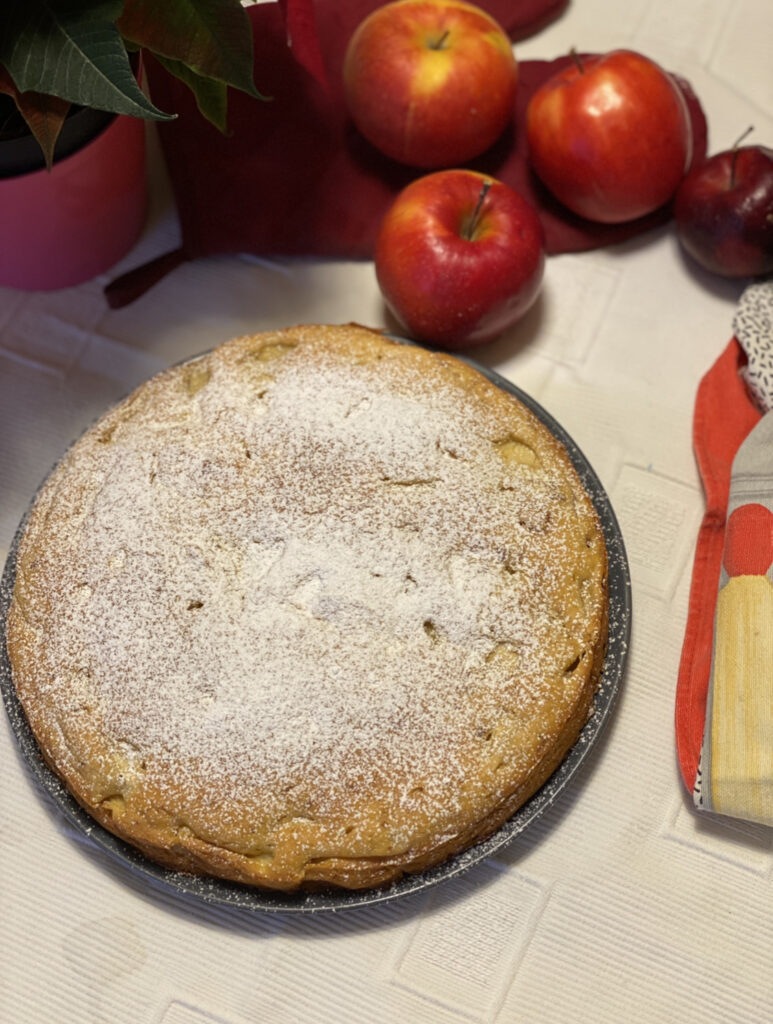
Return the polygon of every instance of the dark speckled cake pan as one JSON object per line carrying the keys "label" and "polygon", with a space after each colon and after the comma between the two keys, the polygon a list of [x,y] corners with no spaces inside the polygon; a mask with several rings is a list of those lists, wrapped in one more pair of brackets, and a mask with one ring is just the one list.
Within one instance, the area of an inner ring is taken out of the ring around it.
{"label": "dark speckled cake pan", "polygon": [[208,904],[224,905],[262,912],[322,912],[377,905],[413,894],[459,875],[502,849],[556,802],[565,788],[570,784],[601,735],[622,684],[630,638],[632,607],[629,569],[623,539],[612,505],[591,465],[566,431],[531,397],[493,371],[466,358],[466,362],[529,408],[565,447],[599,515],[608,553],[609,569],[609,640],[603,669],[591,715],[574,746],[549,780],[495,834],[435,867],[419,873],[407,875],[387,887],[354,891],[334,889],[295,893],[273,892],[218,879],[188,875],[161,867],[99,825],[76,802],[57,775],[45,763],[14,690],[6,643],[6,621],[15,579],[17,550],[29,513],[22,519],[11,546],[0,586],[0,689],[24,761],[39,785],[53,799],[75,831],[151,885]]}

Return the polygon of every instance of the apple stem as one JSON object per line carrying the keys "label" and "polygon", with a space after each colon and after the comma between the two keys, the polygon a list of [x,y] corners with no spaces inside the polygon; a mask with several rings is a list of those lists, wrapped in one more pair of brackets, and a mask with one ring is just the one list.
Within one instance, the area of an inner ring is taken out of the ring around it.
{"label": "apple stem", "polygon": [[443,32],[443,33],[439,39],[434,42],[429,44],[429,49],[439,50],[443,49],[446,40],[447,40],[449,33],[448,29]]}
{"label": "apple stem", "polygon": [[730,181],[730,188],[734,187],[735,183],[735,178],[736,164],[738,153],[738,148],[743,140],[754,130],[754,126],[749,126],[734,143],[732,149]]}
{"label": "apple stem", "polygon": [[477,228],[481,210],[487,194],[490,189],[492,184],[491,180],[487,179],[483,181],[474,211],[464,233],[464,238],[471,242]]}
{"label": "apple stem", "polygon": [[576,66],[582,75],[585,73],[585,68],[575,47],[570,47],[570,55]]}

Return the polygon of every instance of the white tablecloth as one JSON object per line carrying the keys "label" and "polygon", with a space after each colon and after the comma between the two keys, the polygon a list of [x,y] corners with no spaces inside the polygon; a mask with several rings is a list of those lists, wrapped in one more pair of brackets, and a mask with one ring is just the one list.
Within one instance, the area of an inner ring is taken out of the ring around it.
{"label": "white tablecloth", "polygon": [[[743,285],[711,278],[685,261],[669,227],[613,249],[550,259],[542,297],[523,322],[475,356],[535,396],[569,431],[597,470],[619,516],[631,565],[635,614],[628,669],[614,717],[573,783],[547,813],[499,855],[457,879],[396,903],[332,915],[273,915],[205,906],[153,890],[75,833],[31,780],[3,715],[0,808],[0,1019],[11,1024],[284,1024],[299,1022],[611,1022],[759,1022],[773,1020],[773,830],[694,815],[680,783],[674,752],[673,706],[695,539],[703,500],[691,447],[691,411],[698,381],[729,340],[732,313]],[[387,323],[371,264],[254,259],[234,256],[184,265],[128,309],[109,312],[101,295],[107,277],[60,293],[28,294],[0,288],[0,548],[6,549],[38,483],[67,445],[92,418],[157,369],[237,334],[300,322]],[[576,0],[559,21],[515,48],[521,58],[553,58],[575,44],[579,50],[638,49],[691,80],[708,116],[711,152],[728,148],[749,123],[757,128],[753,140],[773,145],[773,6],[766,0]],[[167,186],[155,156],[152,215],[142,240],[118,269],[127,269],[175,246],[178,230]]]}

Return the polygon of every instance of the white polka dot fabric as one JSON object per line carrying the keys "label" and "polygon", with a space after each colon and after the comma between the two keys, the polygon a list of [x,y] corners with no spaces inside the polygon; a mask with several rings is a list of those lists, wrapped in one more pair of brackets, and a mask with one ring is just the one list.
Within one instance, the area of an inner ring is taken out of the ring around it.
{"label": "white polka dot fabric", "polygon": [[748,357],[748,364],[744,371],[745,380],[757,404],[766,412],[773,407],[773,281],[763,281],[749,285],[743,293],[733,321],[734,334]]}

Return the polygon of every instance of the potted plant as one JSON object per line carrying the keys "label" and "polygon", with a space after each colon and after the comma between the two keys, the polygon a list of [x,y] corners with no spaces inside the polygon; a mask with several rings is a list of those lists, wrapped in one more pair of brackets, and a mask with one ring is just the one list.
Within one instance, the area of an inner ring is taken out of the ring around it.
{"label": "potted plant", "polygon": [[200,112],[225,132],[228,85],[260,98],[253,81],[253,47],[251,26],[239,0],[37,0],[6,0],[0,16],[0,285],[44,290],[72,285],[95,276],[120,259],[136,240],[145,221],[146,201],[143,119],[169,120],[175,112],[159,110],[143,92],[138,81],[142,52],[149,53],[193,90]]}

